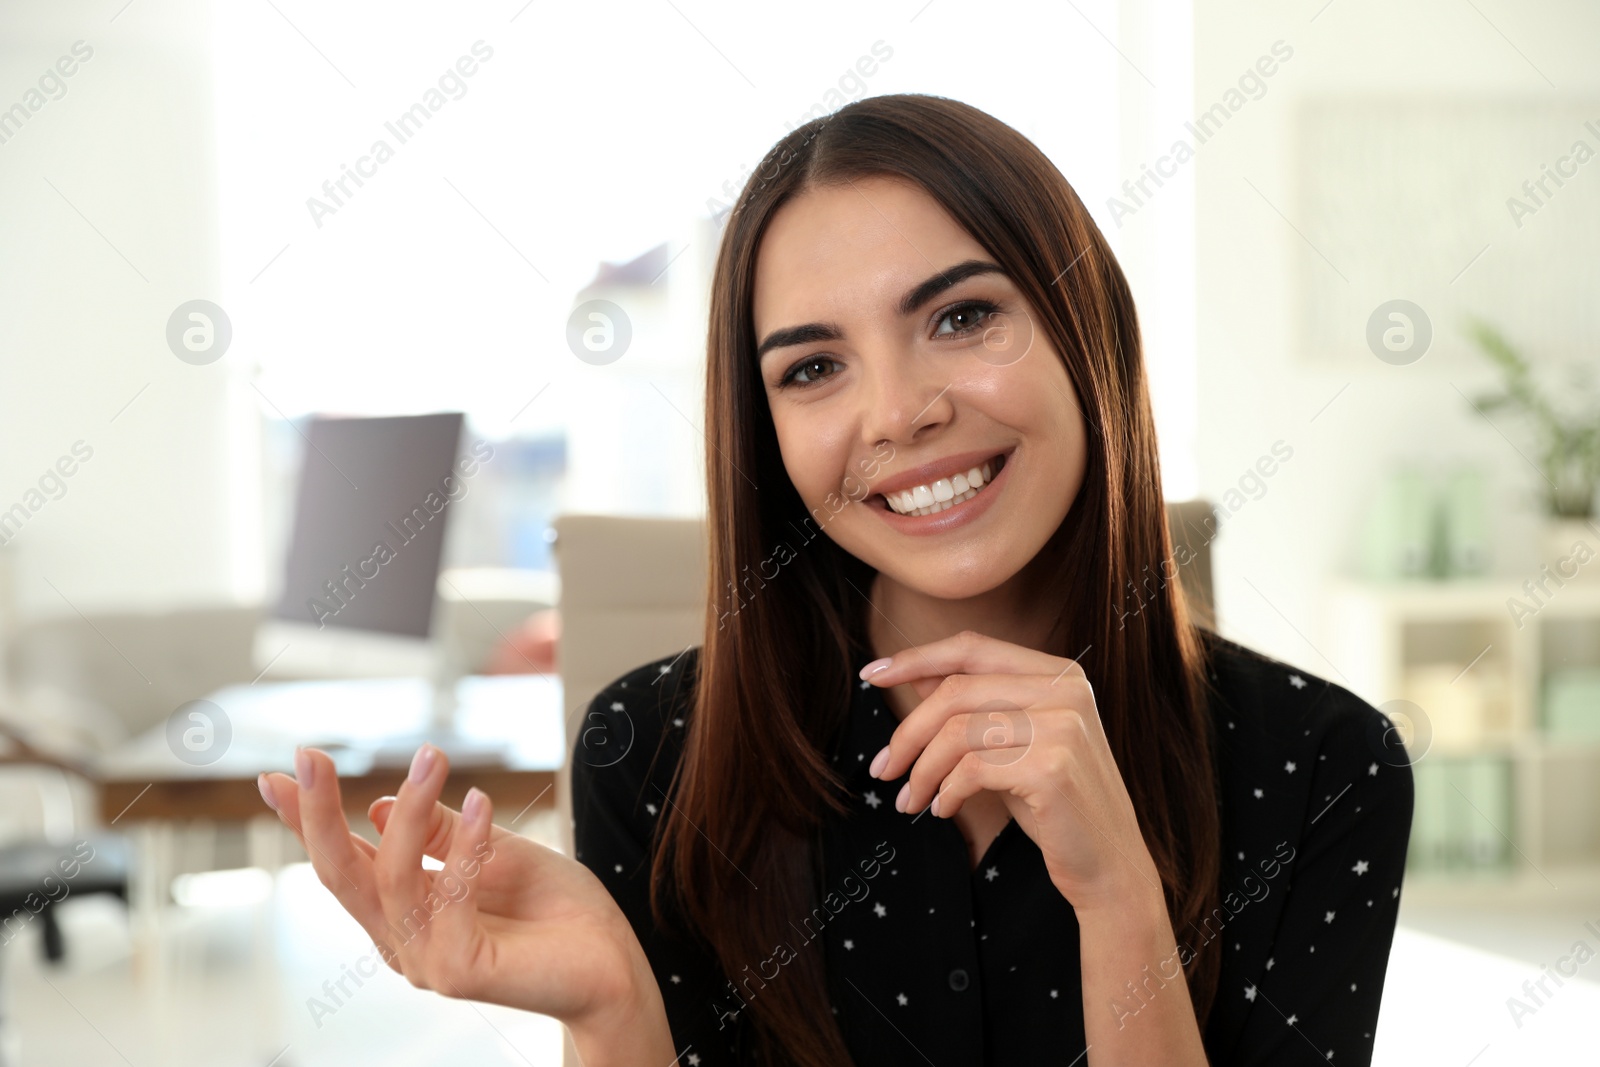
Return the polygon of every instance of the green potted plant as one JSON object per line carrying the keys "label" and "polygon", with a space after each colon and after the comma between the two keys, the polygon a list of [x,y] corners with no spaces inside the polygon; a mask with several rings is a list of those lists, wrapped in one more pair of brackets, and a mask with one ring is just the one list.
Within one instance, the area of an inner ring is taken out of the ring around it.
{"label": "green potted plant", "polygon": [[[1586,368],[1573,368],[1568,402],[1558,407],[1534,381],[1533,367],[1490,323],[1472,318],[1466,331],[1486,357],[1502,372],[1502,390],[1474,397],[1472,403],[1484,414],[1500,409],[1510,409],[1532,423],[1543,484],[1538,487],[1547,523],[1541,561],[1551,564],[1573,555],[1574,545],[1586,542],[1590,553],[1600,552],[1600,524],[1596,524],[1596,488],[1600,481],[1600,402]],[[1585,577],[1600,578],[1600,564],[1580,568]],[[1574,577],[1566,572],[1573,566],[1570,562],[1561,577]]]}

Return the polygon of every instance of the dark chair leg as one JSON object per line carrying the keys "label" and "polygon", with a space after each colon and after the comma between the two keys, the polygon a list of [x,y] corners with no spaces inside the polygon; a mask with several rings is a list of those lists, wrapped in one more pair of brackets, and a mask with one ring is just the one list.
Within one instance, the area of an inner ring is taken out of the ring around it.
{"label": "dark chair leg", "polygon": [[43,925],[43,947],[45,958],[52,963],[60,963],[64,957],[65,951],[64,937],[53,906],[46,906],[41,913]]}

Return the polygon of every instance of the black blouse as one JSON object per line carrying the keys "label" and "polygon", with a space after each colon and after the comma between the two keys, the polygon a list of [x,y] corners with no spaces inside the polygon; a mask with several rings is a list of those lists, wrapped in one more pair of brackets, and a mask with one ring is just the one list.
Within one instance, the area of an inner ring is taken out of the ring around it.
{"label": "black blouse", "polygon": [[[1413,804],[1412,775],[1386,716],[1344,688],[1207,632],[1213,680],[1224,699],[1212,705],[1222,821],[1221,904],[1209,920],[1174,935],[1193,949],[1220,936],[1224,954],[1219,989],[1203,1038],[1212,1065],[1369,1064],[1389,950],[1395,926]],[[832,1007],[857,1065],[1081,1064],[1086,1049],[1075,912],[1048,877],[1040,851],[1014,819],[1006,824],[973,870],[965,838],[952,820],[893,809],[899,785],[871,778],[866,768],[898,723],[879,688],[859,682],[834,760],[857,802],[847,818],[830,814],[822,827],[820,917],[797,929],[791,950],[821,938]],[[654,822],[672,814],[666,791],[681,748],[700,648],[633,669],[596,695],[574,746],[573,785],[576,856],[600,878],[633,924],[661,989],[681,1065],[709,1067],[750,1062],[747,1015],[734,989],[760,989],[759,979],[732,987],[709,952],[655,927],[648,908],[648,849]],[[1160,968],[1130,960],[1129,985],[1119,1002],[1089,1007],[1126,1020],[1161,991]]]}

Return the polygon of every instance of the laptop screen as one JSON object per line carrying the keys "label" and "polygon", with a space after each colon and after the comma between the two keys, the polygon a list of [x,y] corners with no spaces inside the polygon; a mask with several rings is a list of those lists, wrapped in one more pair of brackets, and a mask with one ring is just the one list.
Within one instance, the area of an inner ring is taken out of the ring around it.
{"label": "laptop screen", "polygon": [[327,628],[336,627],[423,638],[429,635],[449,505],[467,491],[462,471],[455,469],[464,416],[457,412],[415,416],[360,418],[315,417],[309,424],[281,595],[272,612],[275,618]]}

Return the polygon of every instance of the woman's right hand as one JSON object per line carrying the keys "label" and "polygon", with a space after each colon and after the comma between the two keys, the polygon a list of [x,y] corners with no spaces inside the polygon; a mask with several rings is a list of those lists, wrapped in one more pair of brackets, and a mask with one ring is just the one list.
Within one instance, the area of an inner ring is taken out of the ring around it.
{"label": "woman's right hand", "polygon": [[[474,787],[457,813],[437,800],[448,772],[447,758],[435,746],[423,745],[396,797],[373,802],[370,815],[382,838],[376,847],[349,829],[332,760],[317,749],[298,750],[295,777],[275,772],[261,776],[262,794],[300,838],[323,885],[364,928],[387,963],[416,986],[450,996],[496,1003],[555,1017],[570,1026],[580,1049],[605,1049],[605,1054],[584,1056],[586,1064],[623,1056],[618,1035],[628,1034],[630,1052],[674,1057],[659,989],[633,929],[602,883],[583,865],[518,834],[492,825],[490,798]],[[445,864],[442,870],[426,870],[420,861],[425,854]]]}

